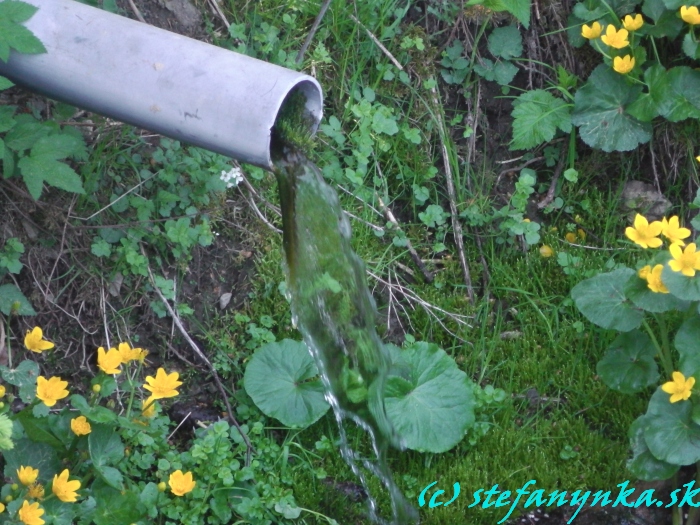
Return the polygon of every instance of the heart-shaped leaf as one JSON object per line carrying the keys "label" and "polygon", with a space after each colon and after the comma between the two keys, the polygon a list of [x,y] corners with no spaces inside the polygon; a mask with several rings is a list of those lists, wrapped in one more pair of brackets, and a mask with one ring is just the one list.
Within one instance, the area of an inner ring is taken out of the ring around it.
{"label": "heart-shaped leaf", "polygon": [[631,425],[628,433],[633,456],[627,463],[627,467],[633,475],[645,481],[664,480],[669,478],[678,471],[679,467],[658,459],[653,456],[648,447],[644,438],[644,430],[646,426],[646,416],[640,416]]}
{"label": "heart-shaped leaf", "polygon": [[285,425],[291,427],[306,427],[318,420],[330,408],[324,397],[324,389],[315,363],[308,349],[304,343],[286,339],[280,342],[268,343],[257,350],[247,365],[244,377],[245,390],[262,412],[281,421]]}
{"label": "heart-shaped leaf", "polygon": [[658,459],[674,465],[690,465],[700,460],[700,428],[692,419],[692,403],[688,401],[670,403],[670,396],[659,388],[651,398],[645,418],[644,438],[651,453]]}
{"label": "heart-shaped leaf", "polygon": [[674,344],[680,355],[680,360],[679,369],[686,377],[695,376],[700,370],[700,353],[697,348],[700,343],[700,318],[693,316],[685,321],[681,326],[676,334]]}
{"label": "heart-shaped leaf", "polygon": [[605,357],[597,364],[597,372],[608,387],[623,393],[632,394],[640,391],[658,382],[659,376],[658,366],[654,358],[657,352],[656,348],[648,335],[638,330],[634,330],[619,335],[608,348]]}

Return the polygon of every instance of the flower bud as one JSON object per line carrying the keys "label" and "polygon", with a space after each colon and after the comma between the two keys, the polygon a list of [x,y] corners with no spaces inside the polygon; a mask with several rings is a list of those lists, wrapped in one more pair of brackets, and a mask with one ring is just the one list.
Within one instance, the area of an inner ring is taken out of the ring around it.
{"label": "flower bud", "polygon": [[92,387],[92,391],[95,393],[99,393],[101,390],[101,385],[99,384],[94,384]]}
{"label": "flower bud", "polygon": [[158,485],[158,490],[161,492],[165,492],[165,491],[167,487],[165,482],[160,482]]}

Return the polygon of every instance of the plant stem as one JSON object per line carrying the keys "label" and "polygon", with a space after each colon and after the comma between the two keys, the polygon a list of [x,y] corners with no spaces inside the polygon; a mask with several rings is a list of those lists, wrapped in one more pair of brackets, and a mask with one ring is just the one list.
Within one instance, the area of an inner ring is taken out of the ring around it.
{"label": "plant stem", "polygon": [[664,358],[669,367],[665,367],[668,375],[673,372],[673,361],[672,361],[670,344],[668,334],[668,328],[666,323],[662,316],[654,314],[654,318],[655,318],[659,326],[661,333],[661,339],[662,347],[664,354]]}
{"label": "plant stem", "polygon": [[[643,324],[647,332],[656,348],[666,375],[670,377],[672,375],[673,369],[672,363],[668,354],[664,349],[659,343],[653,331],[646,320],[647,319],[643,319]],[[666,338],[667,340],[667,333]]]}

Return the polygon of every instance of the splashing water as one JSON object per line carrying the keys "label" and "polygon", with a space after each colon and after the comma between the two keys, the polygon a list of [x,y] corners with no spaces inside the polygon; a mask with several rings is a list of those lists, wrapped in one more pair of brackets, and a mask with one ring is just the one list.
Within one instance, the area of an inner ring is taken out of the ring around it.
{"label": "splashing water", "polygon": [[[286,258],[287,288],[290,296],[293,320],[302,335],[314,358],[326,389],[326,398],[334,411],[340,432],[342,454],[368,495],[370,516],[375,522],[385,525],[407,525],[418,522],[418,515],[396,486],[386,463],[386,455],[389,444],[402,449],[404,444],[386,415],[383,396],[385,379],[391,365],[390,357],[375,330],[376,307],[366,283],[364,264],[351,248],[349,223],[340,206],[336,192],[325,183],[319,169],[299,152],[284,147],[282,157],[275,160],[275,173],[278,181],[283,219],[283,241]],[[368,434],[375,458],[364,458],[349,445],[342,421],[350,419]],[[376,475],[389,494],[393,515],[390,522],[378,515],[377,498],[370,493],[365,471]]]}

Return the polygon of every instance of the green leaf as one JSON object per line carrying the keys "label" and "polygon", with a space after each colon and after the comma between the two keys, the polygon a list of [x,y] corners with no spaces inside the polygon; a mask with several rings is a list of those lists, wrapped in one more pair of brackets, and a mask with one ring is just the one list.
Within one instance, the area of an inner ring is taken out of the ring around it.
{"label": "green leaf", "polygon": [[45,48],[39,39],[34,36],[29,30],[20,24],[32,17],[38,8],[32,5],[22,2],[11,0],[6,0],[0,3],[0,60],[8,62],[10,47],[22,53],[33,54],[46,52]]}
{"label": "green leaf", "polygon": [[98,490],[94,490],[93,495],[97,503],[96,508],[89,513],[91,521],[96,525],[107,525],[128,524],[138,522],[143,513],[140,509],[138,496],[133,491],[124,491],[124,492],[107,487],[103,487]]}
{"label": "green leaf", "polygon": [[4,106],[0,106],[0,132],[4,132],[10,130],[15,124],[15,120],[13,117],[17,108],[16,106],[6,105]]}
{"label": "green leaf", "polygon": [[[649,312],[658,313],[675,310],[683,311],[689,307],[688,303],[679,299],[670,293],[656,293],[649,289],[647,281],[640,278],[635,274],[629,279],[624,288],[625,296],[633,302],[637,307]],[[665,268],[662,272],[667,272],[671,269]]]}
{"label": "green leaf", "polygon": [[374,114],[372,120],[372,129],[377,133],[382,133],[391,136],[395,135],[399,130],[396,120],[396,118],[393,114],[390,109],[385,106],[380,106]]}
{"label": "green leaf", "polygon": [[636,309],[625,296],[624,287],[629,278],[636,273],[628,268],[621,268],[612,272],[595,276],[576,285],[572,290],[571,295],[582,314],[591,322],[603,328],[627,332],[639,327],[643,318],[643,313]]}
{"label": "green leaf", "polygon": [[36,201],[40,196],[43,182],[67,191],[74,193],[81,194],[85,193],[80,176],[74,170],[64,163],[52,159],[48,156],[32,156],[21,158],[18,164],[24,180],[31,195]]}
{"label": "green leaf", "polygon": [[668,264],[665,264],[660,278],[671,294],[682,300],[691,301],[695,301],[700,300],[700,272],[696,272],[695,277],[688,277],[679,272],[672,270]]}
{"label": "green leaf", "polygon": [[664,480],[669,478],[678,471],[679,467],[658,459],[653,456],[648,447],[644,438],[644,429],[647,427],[646,416],[639,416],[630,427],[628,434],[633,456],[627,463],[627,467],[634,476],[645,481]]}
{"label": "green leaf", "polygon": [[0,18],[5,22],[11,22],[18,23],[27,21],[35,14],[38,8],[30,4],[24,2],[12,0],[6,0],[0,3]]}
{"label": "green leaf", "polygon": [[507,60],[521,56],[523,51],[521,34],[516,26],[506,26],[494,29],[488,37],[488,50],[495,56]]}
{"label": "green leaf", "polygon": [[35,442],[27,438],[21,438],[15,442],[15,447],[11,450],[3,450],[3,457],[5,464],[4,473],[7,478],[15,479],[17,470],[22,466],[31,466],[39,470],[39,474],[38,479],[44,483],[48,483],[52,478],[54,474],[58,473],[61,466],[56,450],[48,444],[39,442]]}
{"label": "green leaf", "polygon": [[664,105],[669,105],[669,101],[666,96],[668,89],[668,80],[666,70],[660,64],[655,64],[647,69],[644,73],[645,82],[649,88],[649,92],[641,94],[638,98],[627,107],[627,112],[633,117],[643,122],[650,122],[660,114]]}
{"label": "green leaf", "polygon": [[674,341],[674,345],[680,356],[679,370],[687,377],[694,376],[700,372],[700,352],[698,352],[698,343],[700,340],[700,318],[694,316],[685,320],[676,334]]}
{"label": "green leaf", "polygon": [[42,124],[32,118],[20,120],[20,116],[16,117],[19,122],[11,128],[5,137],[6,146],[16,152],[21,152],[33,146],[38,140],[47,135],[50,131],[49,127]]}
{"label": "green leaf", "polygon": [[687,32],[683,40],[682,48],[685,54],[692,59],[696,59],[700,58],[700,46],[696,40],[692,37],[690,32]]}
{"label": "green leaf", "polygon": [[472,389],[466,374],[459,369],[453,359],[434,344],[418,342],[400,354],[409,371],[408,377],[389,376],[386,383],[384,401],[388,418],[409,449],[439,453],[447,451],[456,445],[463,437],[465,432],[474,422],[473,408],[474,404]]}
{"label": "green leaf", "polygon": [[597,373],[608,387],[626,394],[632,394],[656,383],[660,377],[655,357],[657,350],[649,336],[638,330],[633,330],[629,332],[620,334],[608,348],[606,354],[597,366]]}
{"label": "green leaf", "polygon": [[61,440],[58,439],[51,430],[52,421],[45,417],[39,418],[35,417],[29,409],[25,409],[16,414],[16,419],[20,422],[26,433],[28,438],[37,443],[44,443],[60,451],[65,451],[65,448]]}
{"label": "green leaf", "polygon": [[670,396],[659,388],[651,398],[645,420],[644,438],[651,453],[658,459],[674,465],[690,465],[700,460],[700,427],[692,421],[692,410],[693,404],[689,401],[670,403]]}
{"label": "green leaf", "polygon": [[513,102],[513,139],[509,149],[530,149],[553,139],[557,128],[568,134],[571,130],[570,106],[561,99],[544,90],[532,90],[521,95]]}
{"label": "green leaf", "polygon": [[114,430],[113,426],[98,424],[93,424],[91,433],[88,436],[88,444],[91,459],[95,467],[101,467],[115,463],[124,457],[124,446],[119,436]]}
{"label": "green leaf", "polygon": [[523,25],[526,29],[529,28],[531,3],[530,5],[530,0],[472,0],[466,5],[483,5],[487,8],[498,12],[503,11],[511,12]]}
{"label": "green leaf", "polygon": [[19,397],[24,403],[29,403],[35,399],[36,395],[36,382],[39,375],[39,367],[34,361],[28,360],[24,360],[14,369],[10,369],[4,366],[0,366],[0,374],[5,381],[15,386],[19,387]]}
{"label": "green leaf", "polygon": [[677,11],[684,5],[688,5],[687,0],[663,0],[663,2],[667,9],[671,11]]}
{"label": "green leaf", "polygon": [[325,399],[324,388],[318,374],[318,369],[308,349],[304,343],[286,339],[280,342],[266,344],[257,350],[247,365],[244,376],[244,389],[262,412],[281,421],[285,426],[301,428],[309,426],[320,418],[330,408]]}
{"label": "green leaf", "polygon": [[36,312],[28,300],[17,286],[13,284],[0,285],[0,312],[7,316],[10,316],[13,305],[19,304],[19,308],[16,313],[25,316],[35,316]]}
{"label": "green leaf", "polygon": [[53,525],[73,525],[75,516],[75,506],[73,505],[62,502],[56,498],[57,499],[48,499],[44,502],[42,502],[42,507],[46,513],[41,517]]}
{"label": "green leaf", "polygon": [[700,71],[695,70],[685,66],[672,68],[667,72],[666,77],[668,88],[663,92],[666,102],[660,109],[660,114],[672,122],[676,122],[684,120],[688,118],[700,118]]}
{"label": "green leaf", "polygon": [[0,76],[0,91],[5,90],[15,85],[14,84],[8,79],[2,76]]}
{"label": "green leaf", "polygon": [[580,128],[580,135],[584,142],[590,146],[601,149],[606,152],[617,151],[627,151],[635,149],[639,144],[648,142],[651,137],[651,125],[638,120],[626,112],[626,107],[636,100],[641,94],[641,86],[627,82],[624,76],[615,72],[607,65],[601,64],[594,70],[586,84],[576,92],[572,123]]}

